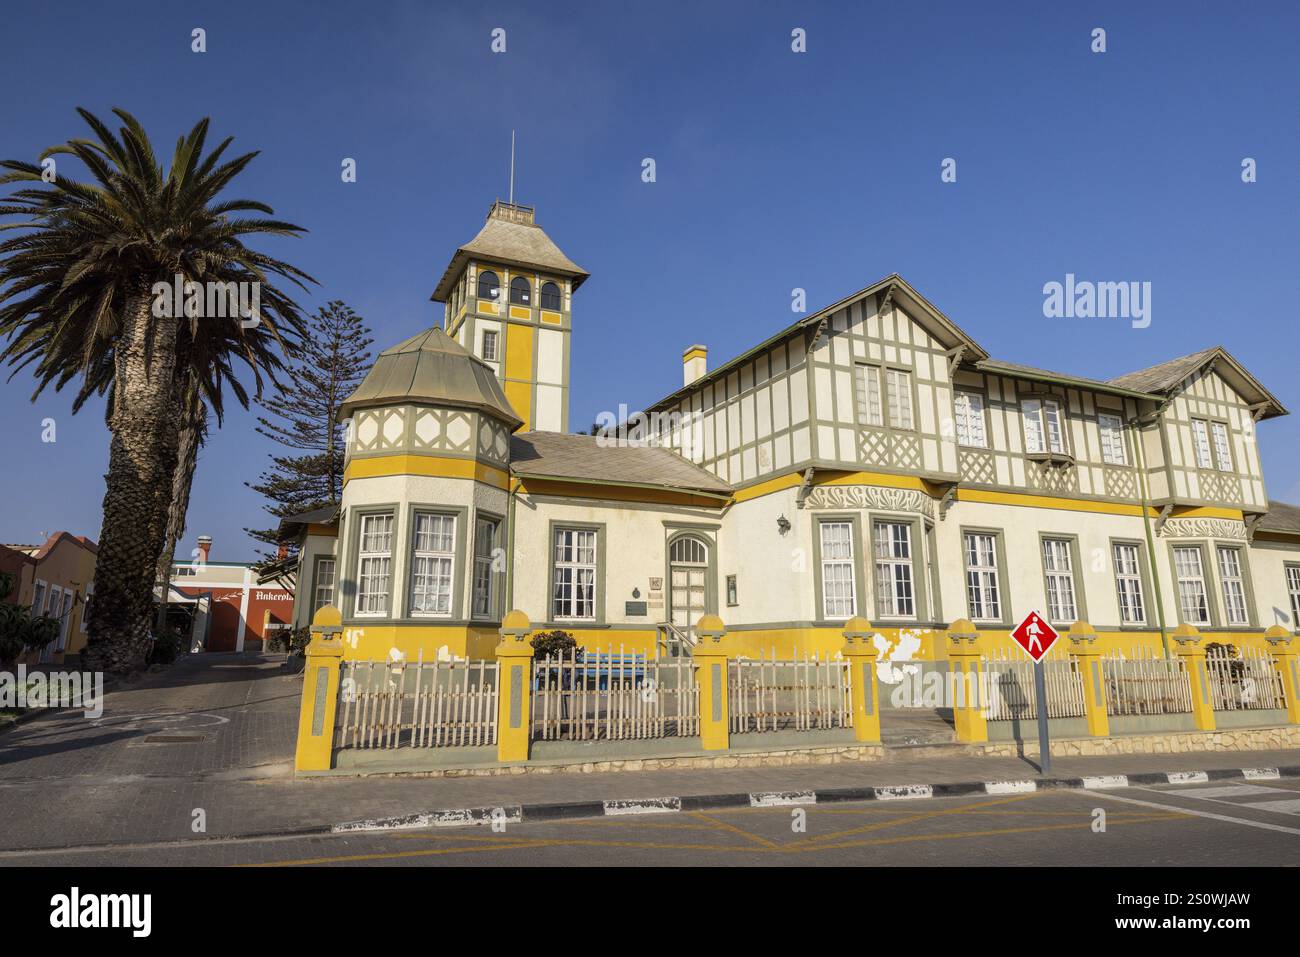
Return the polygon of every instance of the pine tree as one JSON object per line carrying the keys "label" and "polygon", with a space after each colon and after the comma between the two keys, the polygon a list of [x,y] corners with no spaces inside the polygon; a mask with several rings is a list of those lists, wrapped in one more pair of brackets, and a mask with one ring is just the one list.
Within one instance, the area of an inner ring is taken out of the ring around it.
{"label": "pine tree", "polygon": [[[285,455],[271,455],[272,466],[260,475],[257,483],[244,483],[270,500],[263,508],[276,519],[340,502],[344,462],[343,429],[336,416],[341,403],[356,389],[371,365],[369,347],[373,341],[364,320],[340,300],[332,300],[311,317],[311,338],[304,343],[297,361],[277,385],[276,393],[262,404],[274,418],[259,417],[258,432],[293,451]],[[278,529],[244,529],[253,538],[274,546],[278,544]]]}

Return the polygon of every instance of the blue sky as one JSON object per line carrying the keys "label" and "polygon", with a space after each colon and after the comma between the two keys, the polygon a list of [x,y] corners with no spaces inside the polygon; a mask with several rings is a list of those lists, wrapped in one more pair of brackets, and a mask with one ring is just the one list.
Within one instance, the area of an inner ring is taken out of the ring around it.
{"label": "blue sky", "polygon": [[[341,297],[369,321],[380,349],[434,323],[430,293],[456,246],[475,235],[492,200],[507,191],[510,129],[518,129],[517,201],[534,204],[548,233],[593,276],[575,298],[571,417],[576,428],[622,403],[637,409],[679,386],[681,349],[703,341],[716,365],[791,322],[790,289],[803,287],[814,310],[897,270],[997,358],[1103,378],[1218,343],[1227,347],[1291,409],[1300,410],[1295,305],[1300,299],[1298,247],[1297,5],[1204,3],[461,3],[317,3],[77,3],[11,5],[5,12],[6,56],[0,60],[0,156],[24,158],[85,131],[73,108],[126,108],[140,117],[162,151],[203,115],[240,147],[263,151],[236,189],[311,230],[305,238],[266,245],[322,280],[304,307]],[[98,538],[108,440],[100,405],[71,416],[69,396],[50,393],[30,404],[31,376],[0,382],[0,445],[10,453],[0,480],[0,541],[31,542],[59,528]],[[203,532],[214,536],[213,560],[246,560],[254,549],[240,529],[264,523],[259,497],[247,489],[275,447],[252,431],[253,416],[234,410],[201,455],[183,554]],[[1150,281],[1153,323],[1143,330],[1117,320],[1043,318],[1043,285],[1069,274],[1097,281]],[[1260,435],[1270,496],[1300,503],[1300,419],[1264,422]],[[1258,161],[1258,183],[1241,183],[1242,158]],[[208,53],[190,52],[192,28],[206,29]],[[340,181],[342,158],[357,159],[358,182]],[[1107,30],[1107,53],[1090,52],[1092,28]],[[793,28],[807,30],[807,53],[790,52]],[[490,32],[506,29],[507,53],[491,53]],[[642,158],[656,159],[657,183],[641,182]],[[957,182],[940,182],[940,163],[957,160]],[[43,418],[57,420],[57,442],[41,442]]]}

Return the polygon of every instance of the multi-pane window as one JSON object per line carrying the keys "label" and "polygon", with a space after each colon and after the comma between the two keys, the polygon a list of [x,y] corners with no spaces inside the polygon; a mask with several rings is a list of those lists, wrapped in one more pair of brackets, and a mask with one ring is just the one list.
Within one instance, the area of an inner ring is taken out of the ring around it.
{"label": "multi-pane window", "polygon": [[846,522],[834,522],[827,521],[819,524],[821,570],[823,598],[823,613],[826,619],[848,619],[856,614],[856,590],[853,545],[852,523]]}
{"label": "multi-pane window", "polygon": [[997,621],[1002,619],[1000,599],[996,544],[995,536],[987,533],[967,533],[964,538],[966,565],[966,581],[969,613],[972,621]]}
{"label": "multi-pane window", "polygon": [[416,615],[450,615],[452,607],[453,572],[455,557],[455,516],[429,513],[416,513],[412,540],[412,565],[411,614]]}
{"label": "multi-pane window", "polygon": [[1146,622],[1139,549],[1139,545],[1128,543],[1117,543],[1112,546],[1112,555],[1121,623],[1126,624],[1142,624]]}
{"label": "multi-pane window", "polygon": [[333,598],[335,582],[335,559],[317,559],[312,609],[313,613],[320,608],[333,602]]}
{"label": "multi-pane window", "polygon": [[911,527],[908,523],[892,522],[875,522],[874,550],[876,581],[877,614],[884,617],[911,617],[916,614],[915,607],[911,536]]}
{"label": "multi-pane window", "polygon": [[1026,451],[1030,453],[1065,453],[1060,405],[1055,399],[1026,399],[1022,406],[1024,420]]}
{"label": "multi-pane window", "polygon": [[1200,419],[1192,419],[1191,423],[1196,457],[1198,467],[1204,469],[1211,469],[1213,465],[1207,421]]}
{"label": "multi-pane window", "polygon": [[1049,621],[1057,622],[1073,622],[1077,620],[1077,612],[1070,540],[1064,539],[1044,538],[1042,544],[1044,571],[1046,579]]}
{"label": "multi-pane window", "polygon": [[860,363],[855,370],[855,388],[857,404],[857,416],[859,424],[879,426],[887,425],[891,428],[911,431],[914,427],[910,373],[904,370],[882,368]]}
{"label": "multi-pane window", "polygon": [[987,441],[984,417],[984,403],[983,396],[977,393],[958,391],[954,395],[955,427],[957,440],[960,445],[982,448],[987,447]]}
{"label": "multi-pane window", "polygon": [[492,362],[497,361],[497,357],[498,331],[489,329],[483,331],[482,338],[482,343],[481,356],[485,361]]}
{"label": "multi-pane window", "polygon": [[44,614],[44,603],[46,599],[46,583],[38,580],[35,583],[33,604],[31,614],[38,617]]}
{"label": "multi-pane window", "polygon": [[1227,427],[1224,423],[1215,421],[1211,425],[1217,468],[1222,471],[1229,471],[1233,470]]}
{"label": "multi-pane window", "polygon": [[547,281],[541,286],[540,302],[541,308],[553,311],[559,311],[562,307],[562,299],[559,286],[553,282]]}
{"label": "multi-pane window", "polygon": [[528,305],[531,301],[531,283],[529,279],[525,277],[519,276],[511,280],[510,287],[510,300],[511,304]]}
{"label": "multi-pane window", "polygon": [[1247,625],[1248,621],[1240,548],[1218,546],[1217,551],[1218,567],[1224,602],[1224,618],[1228,625]]}
{"label": "multi-pane window", "polygon": [[499,278],[493,271],[484,271],[479,274],[477,284],[477,298],[493,301],[497,301],[499,296]]}
{"label": "multi-pane window", "polygon": [[358,583],[356,605],[356,615],[382,615],[387,612],[391,587],[391,557],[394,520],[392,514],[362,515],[359,535],[358,554]]}
{"label": "multi-pane window", "polygon": [[595,597],[597,550],[597,534],[595,530],[573,529],[555,529],[554,560],[553,610],[555,619],[591,619],[595,617]]}
{"label": "multi-pane window", "polygon": [[1285,568],[1292,612],[1292,621],[1293,629],[1300,630],[1300,565],[1286,565]]}
{"label": "multi-pane window", "polygon": [[496,519],[478,518],[475,523],[472,595],[472,613],[474,617],[492,617],[496,608],[497,576],[494,568],[496,543],[499,523]]}
{"label": "multi-pane window", "polygon": [[1209,609],[1200,548],[1192,547],[1175,547],[1173,552],[1179,595],[1180,611],[1183,621],[1190,624],[1209,624]]}
{"label": "multi-pane window", "polygon": [[1127,464],[1124,442],[1123,423],[1121,416],[1108,414],[1098,414],[1098,423],[1100,432],[1103,461],[1108,464],[1123,465]]}

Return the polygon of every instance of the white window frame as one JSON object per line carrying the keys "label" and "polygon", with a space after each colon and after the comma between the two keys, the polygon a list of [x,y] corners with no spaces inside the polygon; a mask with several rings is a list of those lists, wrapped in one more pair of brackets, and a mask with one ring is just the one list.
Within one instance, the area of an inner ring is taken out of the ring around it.
{"label": "white window frame", "polygon": [[60,627],[58,637],[54,649],[56,653],[65,651],[67,647],[67,641],[69,637],[74,594],[71,589],[64,589],[62,601],[62,606],[59,610]]}
{"label": "white window frame", "polygon": [[[354,612],[355,617],[381,618],[388,615],[393,600],[393,541],[396,531],[396,518],[393,512],[377,512],[360,515],[357,544],[356,567],[357,587]],[[368,591],[367,582],[384,582],[383,590]],[[370,525],[386,521],[387,529],[375,532],[369,531]],[[378,547],[381,542],[369,540],[377,536],[386,539],[386,547]],[[381,607],[366,608],[367,604],[374,604]],[[377,547],[368,548],[369,543]]]}
{"label": "white window frame", "polygon": [[917,615],[917,603],[912,526],[910,522],[876,518],[873,522],[872,536],[876,586],[876,615],[881,618],[898,619],[915,619]]}
{"label": "white window frame", "polygon": [[1292,613],[1292,629],[1300,632],[1300,565],[1294,564],[1285,564],[1284,569],[1290,598]]}
{"label": "white window frame", "polygon": [[1050,622],[1070,624],[1078,620],[1078,605],[1076,593],[1071,539],[1044,536],[1041,540],[1041,549],[1046,588],[1048,618]]}
{"label": "white window frame", "polygon": [[1110,413],[1098,413],[1097,417],[1103,461],[1107,464],[1124,466],[1128,465],[1124,437],[1124,421],[1121,415]]}
{"label": "white window frame", "polygon": [[1210,420],[1210,426],[1216,465],[1218,471],[1233,472],[1233,462],[1230,445],[1230,439],[1227,425],[1220,421]]}
{"label": "white window frame", "polygon": [[1023,400],[1021,406],[1024,425],[1025,452],[1032,454],[1066,454],[1065,426],[1060,402],[1053,398],[1028,398]]}
{"label": "white window frame", "polygon": [[[1176,584],[1177,584],[1180,616],[1185,623],[1195,625],[1208,625],[1211,621],[1209,598],[1205,580],[1204,559],[1201,549],[1197,546],[1174,546],[1172,550]],[[1199,601],[1204,610],[1204,615],[1194,617],[1189,615],[1188,599],[1197,597],[1199,591]],[[1195,567],[1189,562],[1180,562],[1180,553],[1184,556],[1195,555]]]}
{"label": "white window frame", "polygon": [[[818,523],[818,531],[820,551],[822,600],[822,613],[825,620],[847,620],[857,614],[856,600],[857,594],[856,572],[854,550],[854,527],[852,522],[847,520],[826,520]],[[835,538],[828,538],[828,530],[834,530]],[[842,530],[843,538],[838,537]]]}
{"label": "white window frame", "polygon": [[35,578],[34,583],[33,602],[31,608],[31,613],[33,617],[40,617],[44,612],[44,608],[45,604],[48,599],[49,587],[45,581]]}
{"label": "white window frame", "polygon": [[987,448],[987,431],[985,426],[984,397],[981,393],[959,389],[954,391],[954,414],[956,438],[959,445],[974,448]]}
{"label": "white window frame", "polygon": [[455,607],[455,581],[457,518],[456,514],[431,511],[417,511],[412,514],[409,612],[413,618],[451,618]]}
{"label": "white window frame", "polygon": [[1130,542],[1113,542],[1111,551],[1121,625],[1141,625],[1147,623],[1145,594],[1144,593],[1140,546]]}
{"label": "white window frame", "polygon": [[[481,346],[481,358],[487,362],[495,362],[499,361],[498,354],[499,333],[497,329],[482,329]],[[491,348],[489,351],[489,343],[491,343]]]}
{"label": "white window frame", "polygon": [[[596,619],[597,579],[599,572],[599,537],[596,529],[556,526],[552,545],[554,560],[554,579],[552,583],[551,607],[555,621],[592,621]],[[562,597],[561,590],[568,592]]]}
{"label": "white window frame", "polygon": [[978,622],[997,622],[1003,620],[997,545],[997,534],[990,532],[968,531],[963,534],[963,546],[967,601],[970,620]]}
{"label": "white window frame", "polygon": [[[337,562],[335,558],[320,556],[315,559],[312,602],[312,615],[320,608],[333,602],[337,578]],[[323,571],[326,565],[329,565],[329,584],[325,587],[328,593],[326,600],[322,603],[321,598],[322,587],[321,580]]]}
{"label": "white window frame", "polygon": [[1244,556],[1241,549],[1234,546],[1217,545],[1216,550],[1216,564],[1218,569],[1223,600],[1224,624],[1231,626],[1249,626],[1249,613],[1243,567]]}
{"label": "white window frame", "polygon": [[1191,421],[1191,428],[1196,459],[1198,468],[1207,470],[1214,468],[1209,435],[1209,428],[1207,420],[1194,417]]}
{"label": "white window frame", "polygon": [[901,431],[915,431],[915,412],[912,400],[911,371],[868,363],[856,363],[854,385],[858,424],[879,427],[886,427]]}
{"label": "white window frame", "polygon": [[92,580],[87,586],[79,623],[79,632],[83,634],[88,632],[88,624],[94,592],[94,584]]}
{"label": "white window frame", "polygon": [[[498,585],[498,577],[493,567],[495,543],[501,527],[501,520],[493,516],[479,515],[475,517],[473,551],[473,567],[471,585],[471,617],[478,619],[492,619],[496,613]],[[485,526],[491,528],[486,543],[487,547],[485,552],[480,550],[479,529]],[[485,598],[485,602],[481,603],[479,598]],[[481,588],[485,584],[486,591]]]}

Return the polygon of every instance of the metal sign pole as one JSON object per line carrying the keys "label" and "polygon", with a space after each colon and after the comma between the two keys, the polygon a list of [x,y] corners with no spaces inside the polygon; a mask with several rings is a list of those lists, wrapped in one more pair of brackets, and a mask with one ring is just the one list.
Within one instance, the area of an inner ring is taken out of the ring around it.
{"label": "metal sign pole", "polygon": [[1045,687],[1044,663],[1040,660],[1034,663],[1035,698],[1037,714],[1038,731],[1040,755],[1040,774],[1046,775],[1051,773],[1051,761],[1049,737],[1047,699]]}

